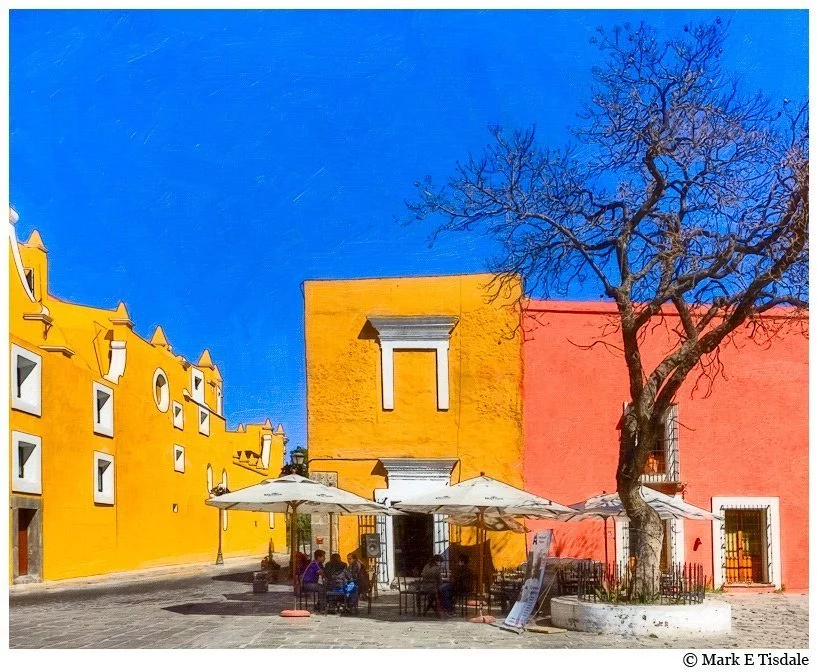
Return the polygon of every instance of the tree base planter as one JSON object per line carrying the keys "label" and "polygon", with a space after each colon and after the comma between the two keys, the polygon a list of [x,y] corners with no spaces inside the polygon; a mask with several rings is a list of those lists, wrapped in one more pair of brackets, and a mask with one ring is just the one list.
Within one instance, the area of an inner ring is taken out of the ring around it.
{"label": "tree base planter", "polygon": [[705,636],[729,633],[731,629],[731,608],[729,604],[708,598],[702,604],[684,605],[655,605],[598,603],[581,601],[575,596],[564,596],[551,599],[551,624],[556,627],[577,631],[611,634],[665,637],[693,634]]}

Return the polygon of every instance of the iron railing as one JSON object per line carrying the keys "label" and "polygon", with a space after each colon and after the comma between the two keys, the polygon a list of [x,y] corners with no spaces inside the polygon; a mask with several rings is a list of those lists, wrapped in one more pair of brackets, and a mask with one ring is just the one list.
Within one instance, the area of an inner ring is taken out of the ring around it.
{"label": "iron railing", "polygon": [[[578,564],[574,567],[563,570],[568,573],[562,580],[562,585],[571,587],[576,586],[576,594],[580,600],[594,602],[634,602],[672,604],[699,604],[704,601],[707,579],[701,564],[685,563],[672,564],[665,570],[659,572],[658,580],[644,581],[647,576],[627,563],[613,563],[609,564],[587,561]],[[642,593],[639,585],[652,585],[658,588],[658,592]]]}

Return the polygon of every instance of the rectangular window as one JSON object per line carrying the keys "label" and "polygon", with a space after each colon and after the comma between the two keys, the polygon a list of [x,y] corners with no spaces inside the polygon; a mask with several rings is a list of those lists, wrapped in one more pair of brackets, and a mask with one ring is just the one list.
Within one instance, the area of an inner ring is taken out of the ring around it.
{"label": "rectangular window", "polygon": [[192,398],[199,403],[205,403],[204,394],[205,385],[204,384],[204,375],[200,370],[193,368],[191,371]]}
{"label": "rectangular window", "polygon": [[94,451],[93,457],[94,461],[94,502],[98,504],[114,504],[114,456],[106,453]]}
{"label": "rectangular window", "polygon": [[12,491],[34,494],[42,494],[41,469],[41,437],[17,431],[13,431],[11,435],[12,443]]}
{"label": "rectangular window", "polygon": [[679,457],[678,426],[678,404],[673,404],[668,409],[665,415],[662,435],[651,449],[644,470],[642,478],[642,483],[676,483],[680,482]]}
{"label": "rectangular window", "polygon": [[93,386],[94,422],[94,432],[106,436],[112,437],[114,433],[113,393],[113,389],[107,387],[95,382]]}
{"label": "rectangular window", "polygon": [[35,289],[34,276],[34,269],[30,268],[25,268],[24,270],[26,283],[33,294]]}
{"label": "rectangular window", "polygon": [[215,389],[216,395],[216,411],[218,415],[223,415],[223,401],[222,392],[218,385]]}
{"label": "rectangular window", "polygon": [[12,408],[39,416],[41,415],[41,378],[42,360],[39,355],[12,344],[11,349],[11,388],[10,392]]}
{"label": "rectangular window", "polygon": [[184,414],[182,404],[177,402],[173,402],[173,426],[176,428],[181,430],[184,429]]}
{"label": "rectangular window", "polygon": [[185,448],[179,445],[174,445],[173,454],[174,452],[174,470],[183,474],[185,470]]}
{"label": "rectangular window", "polygon": [[200,408],[198,412],[199,414],[199,433],[209,437],[210,423],[210,413],[208,410]]}

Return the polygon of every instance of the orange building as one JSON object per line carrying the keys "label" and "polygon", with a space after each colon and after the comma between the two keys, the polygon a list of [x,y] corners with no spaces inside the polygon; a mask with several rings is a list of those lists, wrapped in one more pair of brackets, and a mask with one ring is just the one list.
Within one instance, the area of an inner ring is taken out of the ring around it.
{"label": "orange building", "polygon": [[220,513],[204,504],[213,486],[221,482],[232,490],[254,484],[268,475],[278,475],[283,463],[286,439],[282,425],[267,423],[228,430],[223,412],[223,380],[207,349],[195,364],[174,353],[160,326],[148,341],[137,334],[123,302],[112,311],[73,304],[54,297],[48,283],[49,260],[44,242],[36,230],[25,244],[18,243],[15,233],[16,213],[11,209],[9,242],[10,396],[10,544],[9,573],[11,583],[61,579],[165,565],[215,560],[220,533],[224,557],[265,553],[271,539],[277,551],[286,547],[285,523],[282,515]]}
{"label": "orange building", "polygon": [[[808,584],[808,340],[796,324],[762,346],[752,341],[750,328],[737,332],[733,343],[723,346],[720,357],[725,371],[710,384],[690,374],[667,418],[665,440],[648,462],[644,483],[724,516],[723,521],[666,521],[663,561],[701,563],[716,586],[754,584],[803,590]],[[604,340],[616,346],[618,333],[602,336],[618,318],[613,305],[602,303],[531,301],[524,312],[524,480],[527,489],[569,505],[604,491],[615,492],[620,420],[628,393],[628,378],[620,353],[597,342]],[[604,559],[602,520],[553,524],[559,555]],[[625,560],[629,554],[628,523],[612,522],[608,527],[609,559]],[[645,364],[656,363],[671,345],[667,327],[657,325],[646,342]],[[787,311],[781,311],[766,320],[789,320]]]}
{"label": "orange building", "polygon": [[[305,282],[305,312],[310,472],[364,496],[391,502],[446,483],[454,483],[482,472],[566,505],[615,488],[620,422],[628,395],[627,374],[619,352],[594,343],[607,339],[615,346],[618,334],[603,336],[619,320],[610,303],[529,301],[523,310],[512,300],[489,301],[488,275]],[[717,586],[733,584],[796,588],[807,587],[808,516],[807,339],[796,326],[763,347],[755,344],[745,330],[721,351],[724,373],[710,387],[691,376],[667,416],[665,439],[648,462],[645,484],[722,515],[720,522],[668,521],[662,562],[700,562]],[[380,533],[379,568],[382,582],[415,571],[431,552],[446,552],[458,532],[462,544],[474,543],[467,531],[458,531],[442,518],[418,516],[376,520],[342,518],[333,545],[343,552],[358,549],[362,533]],[[528,528],[554,528],[553,554],[604,559],[603,522],[528,521]],[[516,565],[526,558],[521,535],[489,534],[495,567]],[[610,521],[607,540],[611,560],[629,558],[630,536],[627,521]],[[644,354],[646,365],[658,360],[671,344],[654,328]],[[788,319],[785,311],[767,319]]]}
{"label": "orange building", "polygon": [[[489,301],[488,275],[325,281],[304,282],[309,464],[310,473],[355,493],[387,503],[478,475],[482,472],[516,486],[522,486],[522,369],[518,311]],[[389,583],[397,576],[418,572],[433,553],[445,553],[450,544],[470,544],[473,538],[468,529],[451,529],[444,516],[416,516],[339,518],[338,547],[343,554],[357,549],[363,533],[380,533],[379,581]],[[494,565],[500,567],[517,564],[525,558],[524,537],[508,533],[489,534]]]}

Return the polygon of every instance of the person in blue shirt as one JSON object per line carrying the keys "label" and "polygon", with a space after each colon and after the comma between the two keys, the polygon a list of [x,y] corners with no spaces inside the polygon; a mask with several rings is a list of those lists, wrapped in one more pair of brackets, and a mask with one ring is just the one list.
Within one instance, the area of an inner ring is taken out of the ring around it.
{"label": "person in blue shirt", "polygon": [[326,556],[325,551],[319,549],[314,552],[314,559],[307,567],[304,572],[301,580],[302,592],[309,593],[317,593],[318,597],[318,611],[324,611],[326,606],[326,585],[324,581],[324,561]]}

